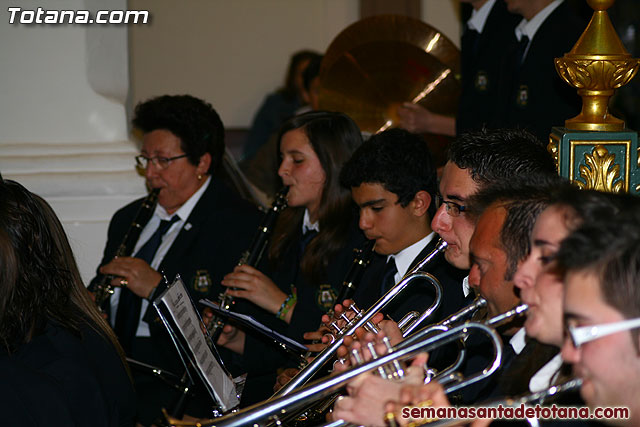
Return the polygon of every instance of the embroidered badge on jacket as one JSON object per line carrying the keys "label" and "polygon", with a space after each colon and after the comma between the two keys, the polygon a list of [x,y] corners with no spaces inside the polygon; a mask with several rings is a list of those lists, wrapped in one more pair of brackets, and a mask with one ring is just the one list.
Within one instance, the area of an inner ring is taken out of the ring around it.
{"label": "embroidered badge on jacket", "polygon": [[517,94],[516,102],[518,106],[522,107],[526,107],[528,104],[528,99],[529,93],[528,86],[526,85],[520,85]]}
{"label": "embroidered badge on jacket", "polygon": [[316,293],[316,297],[318,306],[327,310],[333,308],[337,295],[333,289],[330,284],[321,284],[318,289]]}
{"label": "embroidered badge on jacket", "polygon": [[207,270],[197,270],[192,283],[192,287],[195,291],[203,293],[208,293],[209,289],[212,284],[211,278]]}
{"label": "embroidered badge on jacket", "polygon": [[488,88],[489,82],[488,76],[486,72],[481,70],[479,71],[478,71],[474,80],[474,85],[475,87],[478,92],[486,92]]}

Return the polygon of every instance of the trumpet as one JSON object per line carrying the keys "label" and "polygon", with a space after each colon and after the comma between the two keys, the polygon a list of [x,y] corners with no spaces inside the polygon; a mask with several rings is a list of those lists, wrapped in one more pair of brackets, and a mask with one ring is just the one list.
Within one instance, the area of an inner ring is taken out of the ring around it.
{"label": "trumpet", "polygon": [[[488,304],[483,297],[477,297],[470,305],[453,314],[439,323],[424,328],[410,338],[398,344],[390,353],[398,354],[399,349],[410,347],[431,338],[435,338],[447,333],[455,327],[453,323],[471,315],[477,310]],[[453,367],[449,367],[433,379],[443,385],[451,384],[445,387],[445,394],[452,393],[487,377],[491,374],[482,375],[487,369],[465,380],[457,373],[453,372]],[[482,324],[493,329],[505,324],[522,315],[528,308],[526,304],[520,304],[512,309],[487,320]],[[344,420],[337,420],[322,427],[344,427],[352,425]],[[464,349],[460,348],[461,354],[452,366],[459,367],[464,357]],[[403,376],[402,372],[396,373],[390,375],[385,373],[384,377],[391,379]],[[395,421],[392,414],[387,414],[385,419],[391,424]],[[458,328],[477,322],[467,322],[454,328]],[[468,335],[461,334],[458,341],[463,341]],[[491,371],[493,363],[487,368]],[[500,364],[502,351],[500,348]],[[455,341],[451,340],[443,344]]]}
{"label": "trumpet", "polygon": [[[542,391],[525,394],[515,397],[511,397],[482,403],[477,407],[490,408],[517,408],[522,405],[533,404],[542,404],[556,398],[561,394],[578,390],[582,384],[582,380],[576,378],[567,381],[561,384],[552,386]],[[442,418],[437,420],[429,419],[410,422],[407,426],[414,427],[427,424],[434,427],[447,427],[460,424],[461,418]],[[389,413],[384,416],[390,427],[399,425],[393,413]],[[346,425],[337,423],[330,423],[331,427],[336,427]]]}
{"label": "trumpet", "polygon": [[[486,300],[481,297],[477,297],[472,303],[438,323],[431,326],[434,332],[440,333],[447,330],[451,327],[468,319],[479,309],[486,306]],[[296,419],[305,422],[311,419],[320,419],[330,408],[335,402],[341,393],[335,393],[335,395],[327,399],[323,402],[319,402],[310,408],[305,409],[304,414]],[[433,374],[431,379],[438,381],[442,383],[456,380],[458,375],[453,372],[457,371],[465,358],[466,352],[463,346],[461,346],[459,355],[455,362],[449,367],[437,375]],[[404,370],[397,360],[392,363],[392,367],[382,368],[378,368],[379,373],[383,378],[392,379],[400,379],[404,377]],[[384,336],[383,341],[390,353],[393,350],[388,339]],[[398,325],[403,333],[403,336],[407,337],[406,330],[399,323]],[[353,355],[356,360],[362,356],[356,351]],[[368,345],[369,350],[371,354],[375,354],[375,349]],[[428,373],[435,372],[429,368]],[[408,314],[403,320],[409,317]]]}
{"label": "trumpet", "polygon": [[[526,312],[526,305],[521,305],[484,323],[466,322],[435,335],[425,337],[425,328],[393,348],[386,354],[338,375],[318,380],[287,395],[271,399],[217,419],[191,424],[168,418],[169,424],[174,426],[207,427],[230,427],[250,425],[264,425],[268,423],[279,423],[281,418],[300,411],[316,401],[328,397],[359,375],[391,364],[395,361],[409,359],[421,352],[429,352],[441,346],[466,338],[474,331],[486,334],[493,346],[494,358],[485,368],[472,376],[450,385],[445,389],[445,393],[451,393],[489,377],[500,367],[502,360],[502,341],[495,329],[487,325],[499,326]],[[345,425],[345,421],[337,421],[338,425]]]}
{"label": "trumpet", "polygon": [[[447,388],[448,392],[452,392],[481,380],[493,374],[500,366],[502,358],[502,342],[500,337],[493,328],[477,322],[468,322],[440,334],[412,344],[400,349],[393,348],[391,352],[356,367],[340,374],[316,381],[292,393],[251,406],[241,411],[227,415],[209,422],[200,422],[190,425],[204,427],[237,427],[251,425],[264,425],[268,423],[279,423],[279,418],[303,409],[319,399],[324,399],[343,387],[357,376],[385,366],[396,360],[404,360],[413,357],[421,352],[429,352],[440,346],[463,338],[474,332],[485,333],[494,347],[494,358],[485,369],[458,383],[451,385]],[[188,425],[170,420],[171,425]]]}
{"label": "trumpet", "polygon": [[393,287],[366,311],[356,311],[356,315],[340,332],[334,341],[316,356],[312,361],[277,392],[270,398],[272,399],[289,394],[298,387],[304,384],[323,367],[343,343],[345,336],[353,335],[358,328],[366,326],[373,331],[377,329],[370,319],[390,302],[413,282],[418,279],[425,279],[436,288],[436,298],[431,306],[411,324],[412,330],[428,317],[439,307],[442,293],[441,286],[435,277],[428,273],[417,272],[434,259],[447,247],[447,242],[440,240],[433,251],[417,264],[412,271],[407,273],[403,279]]}

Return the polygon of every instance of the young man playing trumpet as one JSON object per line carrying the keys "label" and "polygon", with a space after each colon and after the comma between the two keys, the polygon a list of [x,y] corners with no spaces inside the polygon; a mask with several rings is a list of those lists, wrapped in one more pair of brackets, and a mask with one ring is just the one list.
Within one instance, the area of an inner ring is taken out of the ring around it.
{"label": "young man playing trumpet", "polygon": [[[397,283],[417,264],[436,247],[438,237],[431,227],[431,221],[436,211],[437,187],[436,172],[427,146],[420,137],[401,129],[392,129],[373,136],[360,147],[346,164],[341,173],[341,185],[351,189],[352,197],[359,209],[359,226],[368,239],[375,240],[375,252],[379,255],[367,270],[353,298],[361,308],[368,308]],[[441,257],[424,266],[424,270],[434,275],[441,284],[443,293],[441,307],[431,316],[430,321],[437,321],[455,312],[466,303],[459,283],[468,272],[452,267]],[[382,311],[397,322],[408,312],[414,310],[421,312],[430,306],[434,299],[434,289],[422,283],[411,283],[411,289],[404,292]]]}
{"label": "young man playing trumpet", "polygon": [[640,326],[640,240],[640,211],[637,205],[614,217],[607,217],[583,226],[563,241],[558,256],[558,263],[565,273],[564,318],[567,332],[562,350],[562,358],[573,366],[574,374],[583,380],[580,393],[590,407],[628,407],[629,419],[613,419],[606,421],[615,424],[634,426],[640,425],[640,339],[638,333]]}

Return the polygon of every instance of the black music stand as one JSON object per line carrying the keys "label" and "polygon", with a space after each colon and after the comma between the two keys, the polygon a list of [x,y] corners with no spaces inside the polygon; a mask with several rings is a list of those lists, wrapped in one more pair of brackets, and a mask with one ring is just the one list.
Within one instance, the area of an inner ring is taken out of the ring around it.
{"label": "black music stand", "polygon": [[239,397],[234,380],[226,369],[213,343],[206,339],[202,331],[204,327],[202,320],[181,278],[178,274],[173,283],[152,302],[166,328],[176,348],[185,368],[185,373],[193,385],[194,382],[190,371],[195,371],[213,400],[219,407],[222,412],[227,412],[239,406]]}

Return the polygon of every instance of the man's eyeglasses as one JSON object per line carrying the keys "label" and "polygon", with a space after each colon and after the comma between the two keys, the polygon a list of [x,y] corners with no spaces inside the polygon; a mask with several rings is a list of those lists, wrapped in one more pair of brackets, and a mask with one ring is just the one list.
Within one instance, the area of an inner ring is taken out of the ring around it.
{"label": "man's eyeglasses", "polygon": [[143,155],[139,155],[135,157],[137,167],[144,169],[146,169],[150,161],[156,168],[162,169],[166,169],[170,165],[172,161],[182,158],[187,157],[187,154],[183,154],[178,156],[170,157],[162,157],[158,156],[149,158]]}
{"label": "man's eyeglasses", "polygon": [[577,348],[584,344],[602,337],[616,333],[633,329],[640,328],[640,317],[627,320],[604,324],[578,327],[569,323],[566,324],[566,330],[574,346]]}
{"label": "man's eyeglasses", "polygon": [[440,194],[436,194],[436,206],[439,207],[444,203],[447,214],[453,217],[459,217],[460,213],[466,211],[467,207],[451,201],[447,201],[443,199],[443,198]]}

